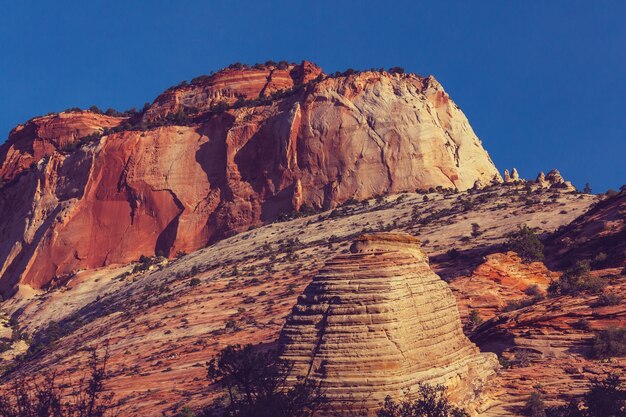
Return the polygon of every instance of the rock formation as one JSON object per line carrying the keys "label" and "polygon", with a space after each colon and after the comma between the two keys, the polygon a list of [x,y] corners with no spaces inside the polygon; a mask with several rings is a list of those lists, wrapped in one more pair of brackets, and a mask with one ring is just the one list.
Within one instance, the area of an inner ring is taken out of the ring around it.
{"label": "rock formation", "polygon": [[38,162],[44,157],[49,156],[58,151],[62,151],[69,148],[77,141],[82,138],[107,128],[118,126],[125,118],[107,116],[86,111],[82,112],[67,112],[35,118],[22,125],[18,126],[12,130],[7,141],[0,148],[0,179],[6,182],[10,181],[18,175]]}
{"label": "rock formation", "polygon": [[544,172],[540,172],[537,177],[535,181],[535,184],[542,188],[549,188],[550,184],[546,179]]}
{"label": "rock formation", "polygon": [[551,188],[557,188],[575,191],[576,189],[570,181],[565,180],[557,169],[554,169],[548,173],[545,178],[548,183],[549,183]]}
{"label": "rock formation", "polygon": [[[0,148],[3,186],[0,191],[0,290],[5,292],[18,283],[41,287],[72,274],[77,270],[127,262],[159,253],[169,256],[198,249],[218,239],[301,208],[331,208],[351,199],[363,200],[378,195],[438,187],[467,190],[478,180],[500,180],[499,174],[459,108],[433,77],[372,71],[328,78],[314,65],[306,62],[281,69],[270,65],[260,68],[229,69],[164,92],[146,111],[132,118],[112,118],[87,112],[68,113],[36,119],[13,130],[7,143]],[[122,124],[117,132],[75,143],[76,139]],[[58,151],[64,142],[73,142],[74,151]],[[172,113],[188,115],[182,122],[169,118]]]}
{"label": "rock formation", "polygon": [[475,310],[484,321],[495,317],[508,302],[523,299],[528,297],[525,292],[530,286],[535,286],[544,293],[550,281],[558,278],[558,274],[550,271],[542,262],[523,263],[520,257],[514,252],[488,254],[483,262],[475,269],[470,276],[462,276],[454,279],[449,285],[456,297],[462,320],[465,321],[471,311]]}
{"label": "rock formation", "polygon": [[504,182],[508,184],[520,182],[520,179],[519,174],[516,168],[514,167],[510,173],[508,169],[505,169],[503,174]]}
{"label": "rock formation", "polygon": [[599,202],[587,212],[568,225],[558,231],[548,239],[547,244],[548,262],[558,268],[564,268],[579,260],[593,260],[596,267],[626,267],[626,190]]}
{"label": "rock formation", "polygon": [[[496,318],[484,323],[471,338],[483,349],[497,353],[513,365],[498,374],[498,384],[503,388],[497,404],[484,413],[484,417],[520,416],[529,394],[539,383],[548,405],[562,404],[582,395],[588,390],[589,380],[610,374],[625,375],[626,357],[617,357],[607,361],[594,360],[589,354],[597,331],[612,328],[624,328],[626,324],[626,306],[622,303],[606,306],[598,302],[599,295],[582,293],[576,296],[564,296],[546,299],[531,306],[507,313],[502,313]],[[605,291],[626,300],[626,277],[622,276],[613,280],[611,286]],[[618,271],[604,270],[593,275],[600,276]]]}
{"label": "rock formation", "polygon": [[386,396],[400,397],[406,389],[415,388],[419,383],[446,384],[454,401],[465,406],[475,406],[485,382],[494,372],[498,362],[494,354],[482,354],[464,335],[454,297],[447,285],[430,268],[416,238],[404,233],[380,233],[360,236],[352,245],[350,254],[341,255],[328,262],[300,297],[285,325],[280,337],[284,358],[293,362],[294,376],[307,376],[320,383],[333,409],[346,412],[366,409],[372,416]]}

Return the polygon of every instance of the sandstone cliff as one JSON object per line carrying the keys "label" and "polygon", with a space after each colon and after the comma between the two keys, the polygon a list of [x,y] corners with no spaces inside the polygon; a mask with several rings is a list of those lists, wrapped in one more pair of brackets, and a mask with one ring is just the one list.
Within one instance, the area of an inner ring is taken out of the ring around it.
{"label": "sandstone cliff", "polygon": [[[301,207],[333,207],[348,200],[431,187],[468,189],[478,180],[500,180],[499,174],[463,114],[434,78],[383,72],[369,72],[326,78],[319,68],[307,62],[282,70],[274,68],[226,70],[196,82],[167,90],[154,104],[132,120],[95,115],[89,112],[69,113],[36,120],[15,129],[0,151],[1,179],[7,183],[0,190],[0,290],[5,292],[19,282],[39,288],[82,269],[124,263],[160,252],[167,256],[193,251],[227,235],[270,220]],[[73,152],[60,152],[58,146],[123,123],[125,127],[96,139],[80,140]],[[168,117],[185,113],[183,123]],[[222,102],[233,107],[216,109],[214,104]]]}
{"label": "sandstone cliff", "polygon": [[373,416],[387,395],[398,398],[409,388],[415,393],[417,383],[446,384],[454,401],[466,406],[475,405],[487,379],[493,375],[498,363],[495,355],[482,353],[464,336],[454,297],[447,285],[429,268],[427,258],[419,247],[419,241],[410,235],[401,233],[381,233],[361,236],[352,245],[352,254],[338,256],[326,264],[300,297],[280,336],[284,358],[292,362],[294,376],[308,377],[319,382],[333,410],[349,413],[364,410]]}

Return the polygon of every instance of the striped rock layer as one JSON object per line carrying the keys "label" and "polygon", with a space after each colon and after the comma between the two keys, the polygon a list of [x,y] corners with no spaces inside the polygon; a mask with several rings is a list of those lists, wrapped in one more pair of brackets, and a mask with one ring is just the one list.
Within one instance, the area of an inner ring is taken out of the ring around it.
{"label": "striped rock layer", "polygon": [[372,416],[387,395],[398,399],[407,391],[415,393],[419,383],[446,385],[452,401],[473,409],[479,401],[483,385],[498,366],[496,355],[482,352],[463,334],[458,309],[449,286],[431,270],[417,240],[408,234],[384,234],[363,235],[354,243],[349,254],[339,256],[328,262],[300,297],[280,335],[283,358],[293,362],[293,376],[306,377],[320,383],[332,409],[347,413],[367,411]]}

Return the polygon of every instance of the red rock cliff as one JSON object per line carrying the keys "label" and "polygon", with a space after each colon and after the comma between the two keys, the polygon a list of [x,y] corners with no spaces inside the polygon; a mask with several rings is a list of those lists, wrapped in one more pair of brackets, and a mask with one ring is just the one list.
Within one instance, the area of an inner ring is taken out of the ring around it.
{"label": "red rock cliff", "polygon": [[[351,198],[363,199],[382,194],[440,186],[467,189],[477,180],[500,179],[498,172],[463,114],[433,77],[377,72],[367,72],[337,77],[325,77],[314,64],[305,63],[282,70],[270,68],[260,69],[225,70],[193,84],[174,88],[160,96],[141,117],[143,124],[162,120],[170,113],[193,108],[194,118],[184,126],[171,125],[117,132],[83,144],[72,152],[59,152],[59,143],[119,124],[123,120],[84,112],[49,116],[60,124],[43,135],[39,120],[16,128],[0,151],[1,178],[7,183],[0,189],[0,289],[5,292],[18,283],[41,287],[76,270],[136,260],[142,254],[189,252],[228,234],[302,207],[333,207]],[[285,88],[290,91],[279,98],[261,100],[223,111],[210,111],[213,100],[233,102],[239,97],[255,100]]]}

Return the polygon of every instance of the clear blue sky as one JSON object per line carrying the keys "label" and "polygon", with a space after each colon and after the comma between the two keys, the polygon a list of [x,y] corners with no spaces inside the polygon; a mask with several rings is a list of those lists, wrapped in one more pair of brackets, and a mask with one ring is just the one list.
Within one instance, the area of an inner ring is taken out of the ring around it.
{"label": "clear blue sky", "polygon": [[11,127],[33,116],[72,107],[139,107],[170,86],[238,61],[251,63],[285,59],[291,61],[312,60],[328,71],[399,66],[422,75],[434,74],[464,111],[500,170],[516,166],[523,177],[534,177],[538,171],[557,167],[580,188],[588,180],[597,193],[626,183],[626,1],[578,0],[548,1],[337,1],[163,1],[159,0],[141,1],[34,1],[3,1],[0,18],[0,141],[4,141]]}

